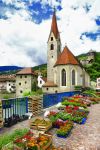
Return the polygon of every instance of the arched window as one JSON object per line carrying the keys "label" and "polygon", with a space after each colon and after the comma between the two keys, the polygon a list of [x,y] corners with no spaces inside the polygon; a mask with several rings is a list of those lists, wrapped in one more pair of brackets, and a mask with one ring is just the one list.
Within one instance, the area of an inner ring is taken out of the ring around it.
{"label": "arched window", "polygon": [[72,70],[72,85],[75,85],[75,70]]}
{"label": "arched window", "polygon": [[54,50],[54,45],[52,43],[50,49],[53,50]]}
{"label": "arched window", "polygon": [[61,73],[62,75],[62,86],[66,86],[66,72],[64,68]]}

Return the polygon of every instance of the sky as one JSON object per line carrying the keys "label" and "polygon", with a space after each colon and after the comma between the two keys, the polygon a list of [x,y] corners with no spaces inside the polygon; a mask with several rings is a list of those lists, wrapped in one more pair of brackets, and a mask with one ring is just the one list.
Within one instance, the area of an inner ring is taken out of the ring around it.
{"label": "sky", "polygon": [[51,22],[53,11],[53,9],[55,6],[57,19],[58,27],[60,33],[62,45],[62,51],[66,44],[71,51],[75,56],[76,56],[82,53],[86,53],[92,49],[99,52],[100,50],[100,0],[0,0],[0,66],[14,65],[18,66],[27,67],[43,64],[47,62],[47,42],[49,35],[51,27]]}

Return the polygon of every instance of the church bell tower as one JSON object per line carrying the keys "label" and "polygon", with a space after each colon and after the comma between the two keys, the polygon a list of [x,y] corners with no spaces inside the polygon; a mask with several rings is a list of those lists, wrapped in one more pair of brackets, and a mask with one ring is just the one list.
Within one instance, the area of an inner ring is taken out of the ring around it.
{"label": "church bell tower", "polygon": [[54,68],[55,62],[56,62],[58,57],[61,52],[61,43],[60,36],[57,24],[56,15],[55,9],[53,15],[52,20],[51,29],[48,40],[47,45],[48,43],[47,47],[48,45],[47,56],[47,81],[51,81],[54,82]]}

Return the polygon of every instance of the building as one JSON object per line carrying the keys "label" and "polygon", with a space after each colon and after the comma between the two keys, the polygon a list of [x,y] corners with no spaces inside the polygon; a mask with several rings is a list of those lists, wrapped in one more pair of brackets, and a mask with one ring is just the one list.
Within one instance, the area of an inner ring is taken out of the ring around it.
{"label": "building", "polygon": [[100,91],[100,78],[97,78],[96,90],[99,91]]}
{"label": "building", "polygon": [[80,60],[80,62],[81,62],[83,66],[88,64],[92,64],[95,59],[95,51],[93,51],[92,49],[87,53],[87,57],[84,59]]}
{"label": "building", "polygon": [[42,88],[42,86],[46,83],[47,79],[47,78],[41,76],[43,75],[38,75],[37,82],[38,80],[38,87],[41,88]]}
{"label": "building", "polygon": [[61,42],[60,35],[57,24],[55,10],[52,19],[51,29],[48,40],[47,45],[48,49],[47,50],[47,81],[43,86],[43,92],[46,93],[54,93],[61,92],[74,91],[74,87],[79,85],[85,87],[90,86],[90,78],[88,74],[84,69],[80,63],[77,59],[72,53],[66,45],[61,53]]}
{"label": "building", "polygon": [[16,91],[15,83],[16,79],[15,75],[0,75],[0,92],[2,93],[9,92],[7,93],[12,93]]}
{"label": "building", "polygon": [[31,92],[33,87],[32,88],[33,85],[36,81],[35,75],[36,76],[34,72],[33,73],[32,68],[25,68],[23,69],[16,74],[16,97],[22,97],[25,91],[26,92]]}

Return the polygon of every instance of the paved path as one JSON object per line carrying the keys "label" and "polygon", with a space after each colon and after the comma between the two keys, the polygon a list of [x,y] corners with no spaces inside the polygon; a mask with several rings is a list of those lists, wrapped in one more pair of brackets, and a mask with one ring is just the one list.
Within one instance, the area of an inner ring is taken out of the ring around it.
{"label": "paved path", "polygon": [[[59,138],[55,135],[55,131],[56,129],[51,130],[50,132],[53,133],[53,143],[56,147],[60,147],[60,146],[64,147],[64,150],[100,150],[100,104],[95,104],[97,105],[93,105],[89,108],[90,110],[90,112],[88,116],[87,123],[86,121],[85,125],[80,125],[76,124],[74,125],[74,129],[72,131],[71,135],[65,139]],[[7,132],[9,133],[16,129],[20,128],[24,128],[28,127],[29,129],[29,120],[22,122],[13,126],[13,127],[7,129],[6,127],[4,130],[0,131],[1,134],[6,133],[4,132],[8,133]]]}
{"label": "paved path", "polygon": [[[100,104],[95,104],[97,105],[93,105],[88,109],[90,109],[90,113],[89,113],[87,121],[84,125],[80,125],[76,124],[74,125],[74,129],[72,131],[71,135],[65,139],[60,138],[56,137],[56,135],[54,134],[53,139],[53,143],[58,147],[62,146],[63,148],[64,146],[64,150],[100,150]],[[55,133],[55,132],[56,131],[52,130],[53,133]]]}

